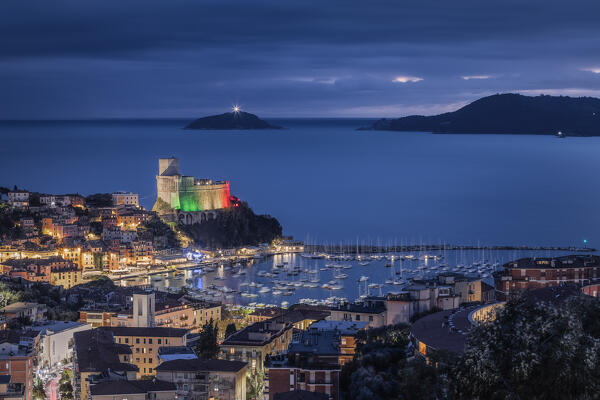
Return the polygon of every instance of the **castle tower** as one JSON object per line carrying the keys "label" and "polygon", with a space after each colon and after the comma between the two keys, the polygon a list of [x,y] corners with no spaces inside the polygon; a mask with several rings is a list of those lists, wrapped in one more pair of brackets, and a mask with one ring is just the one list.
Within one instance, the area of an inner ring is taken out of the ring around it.
{"label": "castle tower", "polygon": [[159,176],[173,176],[179,174],[179,160],[174,157],[169,158],[159,158]]}
{"label": "castle tower", "polygon": [[133,296],[133,327],[153,327],[155,318],[155,295],[152,291],[152,293],[135,293]]}

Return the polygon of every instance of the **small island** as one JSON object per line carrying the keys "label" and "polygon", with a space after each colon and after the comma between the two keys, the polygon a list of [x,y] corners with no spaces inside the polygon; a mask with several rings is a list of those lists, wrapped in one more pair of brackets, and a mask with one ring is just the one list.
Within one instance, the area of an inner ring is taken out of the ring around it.
{"label": "small island", "polygon": [[253,114],[241,111],[238,107],[234,107],[232,112],[225,113],[218,115],[209,116],[197,119],[186,126],[185,129],[206,130],[247,130],[270,129],[282,129],[282,127],[272,125],[261,119],[257,116]]}
{"label": "small island", "polygon": [[531,134],[569,136],[600,136],[600,99],[589,97],[576,98],[565,96],[554,96],[542,95],[533,97],[510,93],[506,94],[497,94],[479,99],[455,111],[433,116],[422,116],[416,115],[395,119],[383,119],[376,121],[373,125],[358,129],[363,130],[418,131],[437,133],[496,134]]}

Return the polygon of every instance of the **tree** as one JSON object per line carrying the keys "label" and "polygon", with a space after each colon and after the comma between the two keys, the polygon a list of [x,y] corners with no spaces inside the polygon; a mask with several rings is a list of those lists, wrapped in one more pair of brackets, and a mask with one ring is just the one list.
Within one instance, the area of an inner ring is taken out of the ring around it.
{"label": "tree", "polygon": [[232,323],[228,324],[225,330],[225,336],[226,338],[237,332],[237,329],[235,323]]}
{"label": "tree", "polygon": [[59,382],[59,392],[61,400],[70,400],[74,399],[73,393],[73,389],[71,381],[72,381],[72,371],[68,369],[64,369]]}
{"label": "tree", "polygon": [[201,359],[213,359],[217,357],[219,349],[217,342],[218,329],[214,322],[212,317],[209,322],[205,323],[200,333],[198,341],[195,350],[197,356]]}
{"label": "tree", "polygon": [[249,400],[254,400],[261,399],[263,395],[265,375],[263,371],[253,371],[247,375],[246,380],[246,385],[247,389],[246,398]]}
{"label": "tree", "polygon": [[523,298],[510,301],[497,313],[496,318],[472,329],[466,349],[453,373],[451,382],[453,395],[458,399],[588,399],[597,398],[600,391],[600,303],[595,299],[577,298],[569,299],[558,305],[547,303],[533,303]]}
{"label": "tree", "polygon": [[42,400],[46,398],[46,394],[42,380],[40,378],[36,378],[34,382],[33,389],[33,399],[36,400]]}

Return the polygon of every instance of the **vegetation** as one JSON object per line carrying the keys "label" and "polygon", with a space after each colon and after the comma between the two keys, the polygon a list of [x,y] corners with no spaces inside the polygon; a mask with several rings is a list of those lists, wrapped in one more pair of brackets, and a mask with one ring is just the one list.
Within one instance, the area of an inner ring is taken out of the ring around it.
{"label": "vegetation", "polygon": [[4,204],[0,204],[0,238],[18,239],[24,236],[22,230],[18,225],[19,213],[13,211],[8,205]]}
{"label": "vegetation", "polygon": [[112,198],[112,194],[108,193],[96,193],[85,197],[85,203],[87,207],[97,208],[104,207],[111,207],[113,204]]}
{"label": "vegetation", "polygon": [[246,398],[249,400],[255,400],[262,399],[265,385],[265,377],[264,372],[260,371],[253,371],[248,374],[246,378]]}
{"label": "vegetation", "polygon": [[224,336],[226,338],[232,335],[237,332],[237,328],[235,323],[229,323],[226,328]]}
{"label": "vegetation", "polygon": [[[153,245],[155,249],[180,247],[180,242],[175,231],[157,216],[155,216],[150,220],[140,225],[137,230],[139,237],[149,237],[153,241]],[[165,242],[155,240],[159,238],[166,238]]]}
{"label": "vegetation", "polygon": [[[63,292],[61,288],[57,286],[53,286],[46,283],[30,283],[26,285],[20,280],[5,279],[0,282],[0,306],[5,306],[17,302],[34,302],[46,305],[48,309],[46,318],[54,320],[74,321],[78,319],[78,310],[82,304],[69,304],[61,300]],[[26,325],[29,322],[21,318],[12,323],[17,327]]]}
{"label": "vegetation", "polygon": [[249,245],[257,245],[261,243],[269,243],[274,239],[282,235],[282,228],[279,222],[273,217],[266,215],[256,215],[246,202],[239,202],[237,207],[233,207],[218,213],[216,219],[211,220],[198,224],[181,226],[181,229],[198,244],[205,247],[214,248],[228,248]]}
{"label": "vegetation", "polygon": [[192,122],[185,127],[185,129],[223,130],[236,130],[259,129],[281,129],[281,127],[271,125],[253,114],[241,111],[236,111],[200,118]]}
{"label": "vegetation", "polygon": [[478,327],[472,331],[467,348],[452,375],[452,392],[456,399],[597,399],[600,392],[600,304],[597,300],[577,297],[558,305],[543,303],[534,304],[521,298],[510,302],[497,315],[496,319]]}
{"label": "vegetation", "polygon": [[511,300],[497,314],[496,319],[477,326],[470,332],[466,350],[462,356],[444,352],[428,353],[426,361],[420,357],[407,358],[408,328],[402,325],[371,329],[357,337],[357,351],[354,360],[343,366],[340,381],[342,399],[370,400],[431,399],[471,400],[564,399],[579,400],[599,398],[600,388],[600,303],[597,299],[575,297],[558,304],[535,303],[525,298]]}
{"label": "vegetation", "polygon": [[221,315],[221,320],[216,323],[218,327],[219,331],[218,337],[219,341],[221,341],[231,334],[243,328],[248,325],[247,315],[245,310],[229,310],[222,306]]}
{"label": "vegetation", "polygon": [[343,399],[372,400],[399,399],[434,399],[443,397],[444,392],[442,372],[419,358],[410,360],[406,359],[409,329],[407,325],[402,324],[363,331],[357,338],[357,350],[355,358],[352,362],[345,365],[342,369],[340,387]]}
{"label": "vegetation", "polygon": [[598,136],[598,118],[595,114],[600,113],[600,99],[587,97],[575,98],[563,96],[540,96],[532,97],[508,93],[510,94],[499,94],[482,98],[456,111],[433,116],[409,116],[397,119],[381,119],[367,129],[406,131],[423,131],[439,133],[497,133],[520,134],[555,134],[559,131],[572,136]]}
{"label": "vegetation", "polygon": [[218,354],[219,348],[217,341],[218,333],[218,329],[211,317],[210,321],[206,322],[203,327],[200,333],[198,341],[195,350],[196,355],[201,359],[212,359],[216,358]]}
{"label": "vegetation", "polygon": [[36,400],[42,400],[46,399],[46,395],[43,383],[41,379],[37,377],[34,381],[33,390],[33,399]]}
{"label": "vegetation", "polygon": [[61,400],[70,400],[74,399],[72,383],[73,373],[70,369],[63,370],[61,378],[59,382],[59,392]]}

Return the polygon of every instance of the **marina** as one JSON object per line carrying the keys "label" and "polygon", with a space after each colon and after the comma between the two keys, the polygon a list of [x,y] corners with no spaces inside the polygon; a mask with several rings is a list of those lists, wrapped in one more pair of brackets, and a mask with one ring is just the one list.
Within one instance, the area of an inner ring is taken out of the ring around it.
{"label": "marina", "polygon": [[121,285],[147,285],[166,291],[178,291],[183,288],[195,298],[210,301],[219,301],[225,304],[254,307],[285,306],[297,303],[331,306],[344,301],[359,300],[367,296],[382,296],[389,293],[401,293],[405,287],[416,281],[433,278],[442,273],[457,273],[473,278],[479,278],[493,285],[492,274],[508,261],[523,257],[559,256],[570,253],[564,250],[446,250],[442,252],[402,252],[363,254],[288,253],[269,256],[259,259],[249,259],[243,262],[198,264],[184,269],[152,275],[121,279]]}

